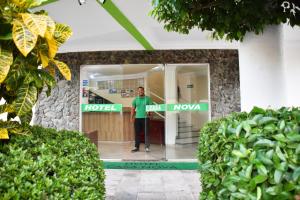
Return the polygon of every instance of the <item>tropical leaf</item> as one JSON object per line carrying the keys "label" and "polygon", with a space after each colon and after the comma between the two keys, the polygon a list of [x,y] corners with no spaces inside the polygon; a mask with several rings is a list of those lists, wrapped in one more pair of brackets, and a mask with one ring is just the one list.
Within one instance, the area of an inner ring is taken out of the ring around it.
{"label": "tropical leaf", "polygon": [[20,127],[20,126],[19,122],[15,121],[4,121],[0,120],[0,128],[5,129],[12,129]]}
{"label": "tropical leaf", "polygon": [[70,27],[64,24],[56,24],[54,33],[54,37],[56,41],[58,46],[60,46],[64,43],[71,37],[72,33],[72,31]]}
{"label": "tropical leaf", "polygon": [[22,21],[18,20],[14,20],[13,25],[13,39],[15,44],[22,54],[26,57],[31,50],[35,47],[37,40],[37,35],[33,34],[26,26]]}
{"label": "tropical leaf", "polygon": [[9,104],[2,104],[4,105],[0,105],[0,113],[4,113],[8,112],[9,113],[14,112],[14,108],[13,105]]}
{"label": "tropical leaf", "polygon": [[46,20],[47,24],[47,28],[45,34],[45,38],[50,39],[53,37],[55,29],[56,26],[54,21],[48,16],[45,15]]}
{"label": "tropical leaf", "polygon": [[42,65],[44,68],[48,66],[49,62],[49,58],[40,51],[39,54],[42,64]]}
{"label": "tropical leaf", "polygon": [[21,15],[24,23],[31,32],[36,35],[41,35],[39,36],[44,37],[47,29],[47,18],[43,15],[39,15],[28,13],[23,13],[19,15]]}
{"label": "tropical leaf", "polygon": [[48,54],[49,58],[53,59],[55,56],[58,50],[58,46],[56,40],[52,37],[48,38],[47,37],[48,50]]}
{"label": "tropical leaf", "polygon": [[11,0],[12,3],[19,7],[24,8],[28,8],[37,6],[41,3],[39,1],[33,0]]}
{"label": "tropical leaf", "polygon": [[9,139],[8,132],[8,130],[6,129],[0,128],[0,139]]}
{"label": "tropical leaf", "polygon": [[27,114],[29,111],[30,113],[33,106],[36,102],[37,96],[37,89],[36,87],[32,85],[24,84],[18,89],[17,93],[17,97],[14,103],[15,109],[18,116],[22,116]]}
{"label": "tropical leaf", "polygon": [[55,65],[59,70],[63,76],[64,76],[66,80],[71,80],[71,72],[68,66],[64,63],[60,61],[54,60],[53,61]]}
{"label": "tropical leaf", "polygon": [[52,88],[54,85],[55,87],[56,82],[53,76],[46,72],[47,71],[40,70],[39,73],[39,75],[43,81],[45,83]]}
{"label": "tropical leaf", "polygon": [[31,120],[33,115],[32,111],[29,112],[22,116],[20,116],[21,123],[23,124],[26,123],[24,124],[29,124]]}
{"label": "tropical leaf", "polygon": [[53,67],[55,66],[49,65],[46,69],[53,78],[55,78],[56,72],[55,68]]}
{"label": "tropical leaf", "polygon": [[5,80],[9,71],[10,67],[10,66],[13,62],[13,56],[11,51],[6,49],[4,49],[0,44],[0,84]]}

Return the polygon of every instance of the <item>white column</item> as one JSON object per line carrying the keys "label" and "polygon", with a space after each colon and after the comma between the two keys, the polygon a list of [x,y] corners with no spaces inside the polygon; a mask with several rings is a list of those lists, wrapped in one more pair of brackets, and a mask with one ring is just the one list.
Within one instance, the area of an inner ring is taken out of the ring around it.
{"label": "white column", "polygon": [[[177,103],[177,83],[176,79],[177,77],[176,70],[176,66],[174,65],[167,65],[165,68],[165,103],[168,104],[173,104]],[[166,112],[165,125],[165,130],[166,132],[165,137],[165,141],[167,145],[170,144],[175,144],[176,137],[177,131],[177,116],[176,112]]]}
{"label": "white column", "polygon": [[286,99],[283,71],[282,38],[282,26],[269,26],[264,31],[263,35],[256,35],[253,33],[248,33],[243,41],[240,45],[239,50],[240,74],[241,104],[242,111],[250,111],[255,105],[264,108],[278,108],[285,105]]}
{"label": "white column", "polygon": [[300,27],[295,27],[293,28],[288,25],[284,25],[284,57],[285,75],[287,90],[287,106],[299,107],[300,105],[300,94],[299,90],[300,80],[300,54],[299,56],[300,48]]}

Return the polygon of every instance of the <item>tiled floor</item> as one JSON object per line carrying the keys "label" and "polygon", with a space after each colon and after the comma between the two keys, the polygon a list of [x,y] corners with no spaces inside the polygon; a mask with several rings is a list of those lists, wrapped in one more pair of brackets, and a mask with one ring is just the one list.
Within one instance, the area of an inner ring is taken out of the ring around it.
{"label": "tiled floor", "polygon": [[106,186],[106,200],[198,200],[201,189],[199,178],[199,174],[197,171],[189,170],[105,170],[106,176],[105,184]]}
{"label": "tiled floor", "polygon": [[151,151],[147,153],[145,152],[143,143],[140,147],[140,152],[132,153],[130,152],[134,145],[133,142],[99,142],[99,148],[101,159],[111,159],[134,160],[149,160],[184,159],[196,159],[197,144],[178,145],[169,145],[167,146],[163,145],[151,144],[150,149]]}

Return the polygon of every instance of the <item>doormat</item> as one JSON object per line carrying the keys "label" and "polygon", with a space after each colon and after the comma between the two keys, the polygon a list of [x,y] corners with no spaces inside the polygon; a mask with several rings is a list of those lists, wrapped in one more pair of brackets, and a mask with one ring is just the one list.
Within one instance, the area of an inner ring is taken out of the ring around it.
{"label": "doormat", "polygon": [[114,162],[104,161],[104,169],[119,169],[138,170],[198,170],[200,165],[196,162],[148,162],[142,162],[138,161],[134,162]]}

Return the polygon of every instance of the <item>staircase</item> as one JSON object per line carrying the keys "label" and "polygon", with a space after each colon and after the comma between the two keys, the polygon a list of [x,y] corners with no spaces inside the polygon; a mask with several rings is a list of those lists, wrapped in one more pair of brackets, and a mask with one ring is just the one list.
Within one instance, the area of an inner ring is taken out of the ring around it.
{"label": "staircase", "polygon": [[198,143],[199,137],[199,131],[201,130],[195,130],[197,129],[193,128],[193,125],[187,123],[187,122],[178,120],[178,134],[176,138],[176,144],[184,145],[185,144],[189,144]]}

